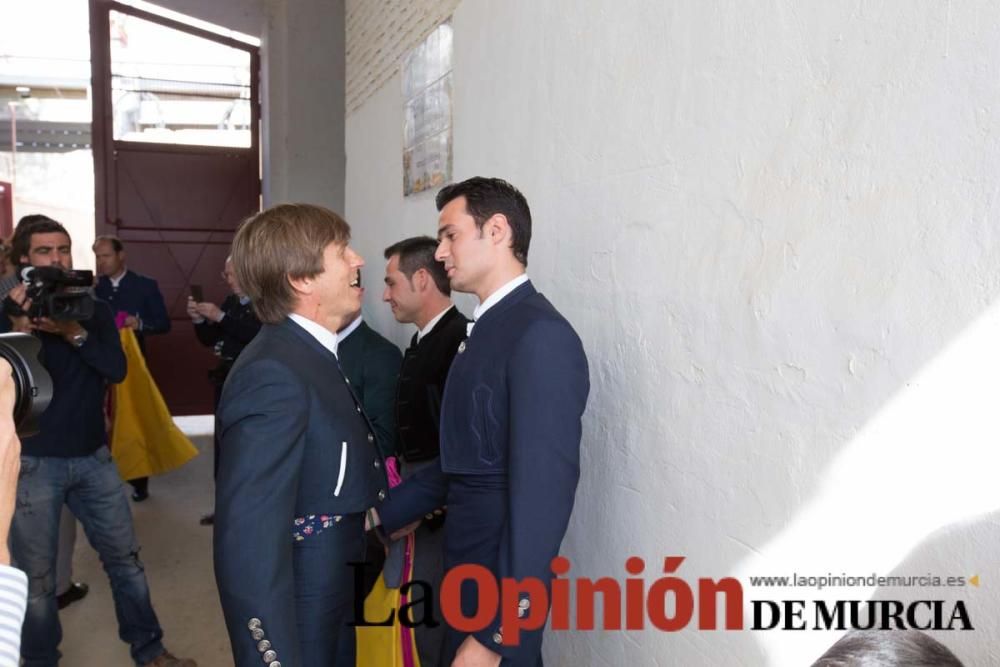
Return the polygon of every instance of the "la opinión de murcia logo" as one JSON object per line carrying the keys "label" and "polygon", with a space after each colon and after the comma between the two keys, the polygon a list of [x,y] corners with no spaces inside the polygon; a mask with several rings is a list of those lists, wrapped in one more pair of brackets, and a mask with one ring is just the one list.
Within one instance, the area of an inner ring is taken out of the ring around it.
{"label": "la opini\u00f3n de murcia logo", "polygon": [[[600,630],[645,630],[647,625],[664,632],[675,632],[689,627],[694,621],[698,630],[712,631],[827,630],[974,630],[964,601],[918,600],[905,603],[898,600],[783,600],[755,599],[750,601],[750,625],[746,626],[743,585],[737,578],[698,578],[694,586],[677,574],[686,557],[669,555],[663,559],[662,576],[648,584],[643,577],[647,565],[640,556],[626,559],[624,583],[616,578],[566,578],[572,568],[569,559],[559,556],[550,561],[553,578],[548,586],[538,578],[496,578],[486,567],[470,564],[454,567],[445,574],[440,591],[440,610],[446,624],[461,632],[473,633],[483,630],[499,617],[504,645],[519,645],[522,632],[541,629],[549,618],[552,631],[589,631],[597,628],[595,602],[599,595],[601,600]],[[441,623],[436,614],[434,590],[428,582],[415,580],[400,586],[400,595],[409,601],[383,619],[364,618],[364,563],[349,563],[355,570],[354,627],[392,625],[397,617],[405,627],[436,627]],[[478,607],[471,617],[462,612],[461,587],[469,581],[477,587]],[[575,595],[575,609],[571,601],[571,588]],[[719,628],[720,608],[724,622]]]}

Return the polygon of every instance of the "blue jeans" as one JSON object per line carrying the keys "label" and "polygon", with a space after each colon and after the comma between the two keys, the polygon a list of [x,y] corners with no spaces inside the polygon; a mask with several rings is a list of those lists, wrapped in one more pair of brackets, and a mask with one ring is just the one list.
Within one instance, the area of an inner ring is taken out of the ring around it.
{"label": "blue jeans", "polygon": [[11,549],[18,566],[26,572],[29,580],[29,595],[23,628],[21,649],[25,667],[52,667],[58,664],[60,653],[58,649],[62,636],[55,595],[58,536],[61,510],[64,502],[80,522],[90,543],[97,552],[110,581],[121,639],[130,645],[133,660],[140,665],[150,662],[163,652],[162,631],[153,609],[133,527],[130,508],[118,472],[107,447],[103,446],[90,456],[69,458],[22,456],[16,507],[11,530]]}

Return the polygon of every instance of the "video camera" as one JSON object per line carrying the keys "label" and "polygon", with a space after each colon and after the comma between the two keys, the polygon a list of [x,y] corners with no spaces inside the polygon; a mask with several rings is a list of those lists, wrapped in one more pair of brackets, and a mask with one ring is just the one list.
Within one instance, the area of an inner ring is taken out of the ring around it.
{"label": "video camera", "polygon": [[64,320],[82,321],[92,318],[94,309],[94,299],[92,294],[93,272],[83,270],[69,270],[56,266],[28,267],[21,268],[20,274],[26,289],[26,297],[32,301],[27,311],[8,297],[5,301],[5,310],[9,315],[18,316],[27,315],[31,318],[48,318],[55,321]]}
{"label": "video camera", "polygon": [[15,399],[13,415],[18,437],[30,436],[38,432],[38,418],[47,408],[52,398],[53,388],[51,378],[39,360],[38,356],[41,349],[41,341],[33,336],[21,333],[0,334],[0,357],[6,360],[12,367],[15,386]]}

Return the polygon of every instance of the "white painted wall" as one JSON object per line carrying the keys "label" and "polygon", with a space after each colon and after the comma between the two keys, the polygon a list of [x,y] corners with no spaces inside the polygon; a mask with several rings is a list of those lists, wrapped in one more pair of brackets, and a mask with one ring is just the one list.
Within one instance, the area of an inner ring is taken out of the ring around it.
{"label": "white painted wall", "polygon": [[[455,15],[455,176],[499,175],[520,186],[531,202],[536,223],[528,273],[577,328],[589,354],[593,387],[586,420],[582,481],[565,550],[579,576],[622,576],[625,557],[641,554],[653,569],[664,554],[685,555],[682,576],[742,576],[748,598],[814,599],[829,592],[752,590],[746,576],[803,573],[981,575],[982,588],[878,591],[878,597],[964,599],[977,630],[936,634],[970,666],[999,664],[1000,518],[996,479],[1000,377],[1000,234],[998,228],[1000,9],[988,2],[833,3],[647,2],[635,0],[463,1]],[[402,199],[402,104],[398,74],[347,119],[347,218],[366,259],[368,320],[402,345],[409,335],[379,302],[383,247],[407,235],[435,232],[436,213],[430,195]],[[806,665],[837,638],[832,632],[697,632],[549,633],[545,658],[550,665]],[[842,599],[869,597],[873,590],[830,591]]]}
{"label": "white painted wall", "polygon": [[264,200],[266,205],[284,202],[306,202],[324,205],[340,213],[344,207],[345,150],[344,145],[344,0],[268,0],[268,30],[262,46],[266,71],[265,95],[267,100],[265,135],[267,139],[264,156],[266,169]]}

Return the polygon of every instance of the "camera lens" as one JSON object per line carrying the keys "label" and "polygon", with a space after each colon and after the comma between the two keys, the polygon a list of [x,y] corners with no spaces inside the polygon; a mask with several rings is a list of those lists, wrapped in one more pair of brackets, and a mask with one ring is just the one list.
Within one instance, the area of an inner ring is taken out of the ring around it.
{"label": "camera lens", "polygon": [[30,335],[20,333],[0,334],[0,356],[12,366],[15,389],[14,419],[18,435],[22,437],[35,434],[38,430],[38,419],[48,406],[52,397],[52,385],[51,378],[41,363],[38,357],[41,347],[41,341]]}

